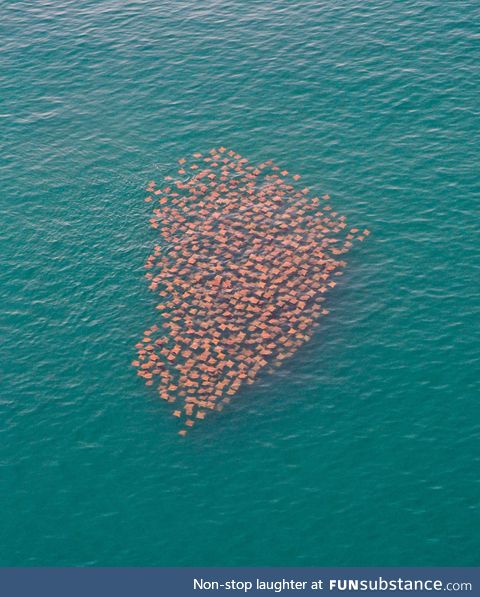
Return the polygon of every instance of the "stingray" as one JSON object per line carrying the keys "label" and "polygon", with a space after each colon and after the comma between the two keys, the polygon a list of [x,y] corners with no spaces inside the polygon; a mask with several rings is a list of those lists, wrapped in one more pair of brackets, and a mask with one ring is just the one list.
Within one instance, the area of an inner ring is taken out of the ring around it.
{"label": "stingray", "polygon": [[148,386],[155,386],[161,398],[173,405],[173,415],[181,420],[180,435],[186,435],[187,431],[214,410],[221,411],[244,385],[254,383],[260,371],[280,366],[309,340],[314,329],[328,312],[324,304],[326,296],[335,286],[346,265],[345,256],[356,240],[363,241],[370,231],[347,227],[346,218],[332,210],[329,195],[314,196],[308,188],[301,188],[300,174],[291,175],[270,160],[256,165],[234,151],[221,148],[179,159],[178,177],[167,175],[161,183],[149,181],[145,201],[154,207],[150,223],[158,236],[152,252],[144,264],[150,289],[158,299],[156,319],[136,345],[138,356],[132,363]]}

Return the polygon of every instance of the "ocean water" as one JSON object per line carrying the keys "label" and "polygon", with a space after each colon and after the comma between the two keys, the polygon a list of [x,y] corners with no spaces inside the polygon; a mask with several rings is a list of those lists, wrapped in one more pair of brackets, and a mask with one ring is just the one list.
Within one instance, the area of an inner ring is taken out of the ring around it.
{"label": "ocean water", "polygon": [[[340,565],[479,565],[480,515],[478,276],[480,8],[477,1],[416,0],[372,2],[342,1],[82,0],[5,1],[0,2],[1,296],[0,335],[0,565],[159,565]],[[140,333],[155,320],[155,299],[145,284],[143,264],[154,242],[143,190],[146,181],[168,173],[179,156],[223,144],[255,162],[270,159],[297,173],[314,192],[330,193],[334,207],[373,234],[350,254],[346,274],[327,300],[331,313],[312,338],[284,367],[237,394],[229,408],[205,420],[187,439],[180,438],[169,407],[139,381],[130,365]]]}

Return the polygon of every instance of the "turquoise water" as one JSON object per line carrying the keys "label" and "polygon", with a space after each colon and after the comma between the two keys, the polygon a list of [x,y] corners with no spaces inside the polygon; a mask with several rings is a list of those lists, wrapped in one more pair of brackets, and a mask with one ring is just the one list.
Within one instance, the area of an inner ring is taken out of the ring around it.
{"label": "turquoise water", "polygon": [[[478,368],[478,211],[480,133],[478,95],[480,61],[477,2],[405,1],[375,3],[300,1],[107,1],[27,2],[2,2],[0,69],[1,239],[0,550],[1,565],[479,565],[480,544],[479,439]],[[309,343],[277,372],[240,392],[228,409],[209,419],[186,439],[180,438],[169,408],[141,383],[130,365],[140,333],[155,320],[155,300],[143,278],[143,263],[154,241],[142,188],[147,180],[166,174],[180,155],[224,144],[256,162],[271,158],[289,170],[299,172],[312,191],[331,194],[333,205],[353,223],[370,228],[373,234],[350,254],[348,271],[328,299],[331,314]]]}

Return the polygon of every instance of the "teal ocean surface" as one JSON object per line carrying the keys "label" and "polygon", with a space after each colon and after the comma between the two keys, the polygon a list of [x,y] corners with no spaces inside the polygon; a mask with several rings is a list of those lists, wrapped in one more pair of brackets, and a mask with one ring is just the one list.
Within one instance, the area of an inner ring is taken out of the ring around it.
{"label": "teal ocean surface", "polygon": [[[0,565],[110,565],[114,566],[331,565],[479,565],[480,556],[480,410],[479,406],[478,261],[480,10],[477,1],[414,0],[373,2],[186,0],[164,2],[106,0],[2,2],[0,69],[1,228]],[[131,365],[137,340],[154,319],[156,299],[147,287],[142,266],[156,238],[148,225],[149,207],[143,200],[145,183],[170,172],[179,156],[221,145],[231,148],[255,162],[270,159],[299,174],[314,193],[330,193],[335,209],[373,234],[350,253],[346,273],[328,297],[329,314],[310,341],[277,371],[239,393],[225,411],[209,418],[185,439],[177,435],[178,423],[153,389],[144,386]]]}

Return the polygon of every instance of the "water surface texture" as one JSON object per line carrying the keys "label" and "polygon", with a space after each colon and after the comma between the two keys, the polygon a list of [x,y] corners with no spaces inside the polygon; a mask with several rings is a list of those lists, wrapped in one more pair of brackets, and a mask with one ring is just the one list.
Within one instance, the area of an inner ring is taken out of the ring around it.
{"label": "water surface texture", "polygon": [[[1,565],[475,565],[479,563],[479,474],[478,338],[474,328],[478,311],[478,157],[480,150],[478,84],[480,67],[478,2],[416,0],[374,2],[270,1],[15,1],[2,1],[0,29],[1,225],[0,561]],[[312,339],[276,372],[241,391],[231,405],[184,439],[179,436],[168,406],[140,381],[130,364],[138,337],[150,323],[156,300],[145,285],[143,265],[153,243],[143,191],[146,182],[168,172],[178,156],[224,145],[257,162],[270,159],[301,176],[312,192],[329,193],[335,208],[352,222],[373,231],[367,242],[349,253],[347,271],[326,301],[330,312]]]}

